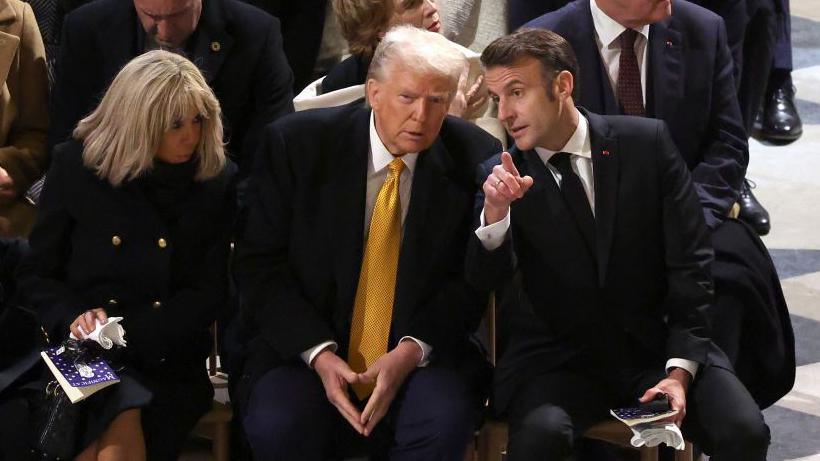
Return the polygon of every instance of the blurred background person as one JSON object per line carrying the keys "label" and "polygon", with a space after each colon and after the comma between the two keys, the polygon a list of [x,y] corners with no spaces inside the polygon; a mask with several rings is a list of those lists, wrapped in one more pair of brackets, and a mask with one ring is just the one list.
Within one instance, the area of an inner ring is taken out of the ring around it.
{"label": "blurred background person", "polygon": [[292,112],[292,92],[293,76],[283,50],[279,21],[259,9],[238,0],[97,0],[82,6],[65,16],[55,71],[55,82],[51,104],[52,123],[49,132],[49,148],[67,139],[79,120],[92,110],[116,73],[131,59],[149,50],[161,48],[186,56],[199,67],[220,103],[223,113],[227,154],[239,165],[241,177],[250,170],[257,140],[264,126],[285,114]]}
{"label": "blurred background person", "polygon": [[213,391],[203,363],[210,349],[210,328],[226,301],[228,238],[233,223],[235,166],[225,158],[220,106],[199,70],[190,61],[173,53],[156,50],[135,58],[117,75],[97,108],[77,125],[73,139],[57,146],[41,197],[38,220],[30,238],[31,252],[19,269],[19,286],[24,302],[39,313],[42,323],[51,327],[53,338],[65,339],[69,329],[79,338],[95,329],[97,319],[103,324],[109,316],[122,316],[128,345],[122,352],[120,382],[81,402],[86,417],[79,429],[81,436],[76,459],[176,459],[181,443],[199,418],[209,409]]}
{"label": "blurred background person", "polygon": [[0,34],[3,40],[0,49],[0,128],[0,236],[27,236],[34,221],[34,206],[26,200],[24,195],[29,186],[41,176],[47,164],[46,137],[49,124],[48,107],[48,80],[44,46],[31,6],[19,0],[0,0]]}

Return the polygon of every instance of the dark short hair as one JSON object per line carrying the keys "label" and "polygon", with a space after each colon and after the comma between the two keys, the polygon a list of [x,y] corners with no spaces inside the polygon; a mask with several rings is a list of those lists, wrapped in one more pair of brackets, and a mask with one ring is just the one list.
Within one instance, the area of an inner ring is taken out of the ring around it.
{"label": "dark short hair", "polygon": [[523,58],[534,58],[540,61],[542,65],[542,72],[547,88],[551,85],[555,75],[562,71],[568,71],[572,76],[575,84],[573,97],[578,94],[579,82],[578,78],[579,72],[576,56],[570,44],[562,37],[556,33],[545,29],[522,29],[514,33],[496,39],[486,47],[481,56],[481,61],[486,69],[498,66],[512,66],[519,60]]}

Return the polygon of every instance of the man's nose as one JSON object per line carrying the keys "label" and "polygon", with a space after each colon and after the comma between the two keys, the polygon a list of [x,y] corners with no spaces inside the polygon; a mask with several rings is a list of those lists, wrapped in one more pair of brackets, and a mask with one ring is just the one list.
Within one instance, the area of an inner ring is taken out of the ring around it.
{"label": "man's nose", "polygon": [[169,34],[171,30],[168,21],[164,19],[158,19],[155,23],[156,36],[162,40],[167,40],[171,37]]}
{"label": "man's nose", "polygon": [[426,119],[428,115],[431,105],[425,98],[419,98],[415,105],[413,112],[413,119],[419,123],[423,123]]}
{"label": "man's nose", "polygon": [[509,110],[509,106],[503,99],[499,99],[497,106],[497,118],[503,122],[509,121],[507,120],[511,118],[512,112]]}

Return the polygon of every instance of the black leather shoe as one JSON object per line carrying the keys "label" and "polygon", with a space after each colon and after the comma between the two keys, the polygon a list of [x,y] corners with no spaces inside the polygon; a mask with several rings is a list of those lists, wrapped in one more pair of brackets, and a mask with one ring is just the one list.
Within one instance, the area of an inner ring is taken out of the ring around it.
{"label": "black leather shoe", "polygon": [[760,128],[758,134],[759,139],[766,141],[785,143],[792,142],[799,139],[803,132],[802,123],[794,102],[795,88],[788,82],[785,86],[776,89],[765,99],[760,121]]}
{"label": "black leather shoe", "polygon": [[743,184],[740,191],[740,209],[739,218],[748,224],[752,226],[759,235],[765,235],[769,233],[771,227],[769,213],[765,210],[752,193],[751,189],[757,186],[752,182],[750,186],[750,181],[744,180]]}

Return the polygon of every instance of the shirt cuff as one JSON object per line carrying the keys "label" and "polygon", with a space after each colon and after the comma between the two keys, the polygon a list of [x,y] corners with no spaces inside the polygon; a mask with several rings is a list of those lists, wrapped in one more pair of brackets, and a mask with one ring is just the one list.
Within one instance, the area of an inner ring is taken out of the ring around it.
{"label": "shirt cuff", "polygon": [[400,342],[407,340],[411,340],[415,342],[421,348],[422,352],[422,356],[417,365],[419,367],[426,367],[429,363],[429,358],[432,351],[432,346],[416,338],[409,336],[405,336],[400,339]]}
{"label": "shirt cuff", "polygon": [[678,358],[672,358],[667,361],[666,366],[666,370],[667,374],[675,367],[683,369],[690,373],[693,381],[699,368],[699,364],[697,362],[690,360]]}
{"label": "shirt cuff", "polygon": [[506,215],[502,220],[486,226],[484,211],[483,208],[480,215],[480,227],[474,232],[481,242],[486,251],[492,251],[498,248],[503,244],[510,226],[510,211],[508,207]]}
{"label": "shirt cuff", "polygon": [[321,343],[313,347],[306,350],[300,354],[301,359],[311,368],[314,360],[318,354],[327,348],[331,348],[333,353],[337,350],[338,344],[334,341],[329,340]]}

